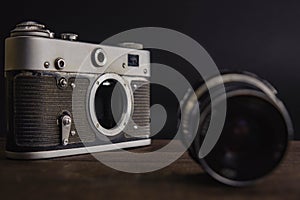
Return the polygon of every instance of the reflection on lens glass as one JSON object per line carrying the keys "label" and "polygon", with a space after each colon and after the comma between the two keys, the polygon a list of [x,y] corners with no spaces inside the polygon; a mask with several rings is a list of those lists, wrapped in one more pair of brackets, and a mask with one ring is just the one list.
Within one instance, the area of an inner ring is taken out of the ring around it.
{"label": "reflection on lens glass", "polygon": [[126,97],[125,91],[121,84],[116,80],[112,79],[107,79],[100,84],[95,95],[95,110],[97,119],[101,126],[107,129],[111,129],[117,126],[118,123],[120,122],[124,112],[124,110],[126,107],[126,100],[125,95]]}
{"label": "reflection on lens glass", "polygon": [[287,136],[285,123],[282,116],[272,104],[261,98],[253,96],[237,96],[227,99],[227,112],[225,124],[219,140],[214,148],[204,159],[207,165],[215,172],[221,176],[232,180],[241,181],[245,181],[257,179],[268,173],[278,164],[282,157],[287,144]]}

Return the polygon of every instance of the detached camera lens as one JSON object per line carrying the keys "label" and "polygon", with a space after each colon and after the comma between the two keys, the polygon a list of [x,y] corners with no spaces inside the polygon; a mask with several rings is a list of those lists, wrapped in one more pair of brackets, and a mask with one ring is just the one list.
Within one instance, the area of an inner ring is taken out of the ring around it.
{"label": "detached camera lens", "polygon": [[[189,121],[188,123],[198,125],[198,130],[195,138],[189,150],[192,157],[199,163],[200,163],[206,172],[219,181],[226,184],[236,186],[242,186],[250,184],[272,171],[281,161],[285,153],[288,142],[288,138],[292,133],[292,127],[290,119],[285,108],[275,95],[270,96],[272,92],[271,88],[255,77],[243,74],[224,74],[222,77],[226,91],[226,97],[220,95],[219,101],[226,100],[227,104],[226,118],[223,129],[220,136],[212,150],[203,158],[199,158],[198,154],[205,138],[210,120],[212,110],[210,102],[211,100],[208,93],[198,96],[198,104],[193,106],[200,106],[200,119],[197,124],[192,122],[194,118],[193,113],[187,114],[183,117]],[[184,131],[192,133],[196,127],[189,126],[188,130]],[[212,87],[219,87],[217,85]]]}
{"label": "detached camera lens", "polygon": [[227,98],[227,114],[223,130],[217,143],[213,149],[202,161],[206,168],[213,170],[216,174],[228,179],[245,182],[257,179],[265,175],[278,165],[284,154],[287,144],[287,134],[285,122],[279,111],[270,103],[260,98],[252,96],[239,96],[235,97]]}

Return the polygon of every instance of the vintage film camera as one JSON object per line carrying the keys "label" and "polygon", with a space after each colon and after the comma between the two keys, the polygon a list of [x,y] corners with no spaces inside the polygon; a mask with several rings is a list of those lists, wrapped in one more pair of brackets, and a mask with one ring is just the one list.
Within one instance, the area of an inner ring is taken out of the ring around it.
{"label": "vintage film camera", "polygon": [[133,43],[124,43],[117,47],[80,42],[76,41],[77,34],[61,34],[61,39],[54,38],[54,33],[46,29],[44,25],[29,21],[17,25],[5,42],[5,68],[7,107],[7,142],[6,151],[7,157],[17,159],[38,159],[72,155],[146,145],[150,145],[150,89],[149,85],[150,71],[150,52],[142,49],[142,45]]}
{"label": "vintage film camera", "polygon": [[[150,52],[142,49],[142,45],[133,43],[124,43],[117,47],[78,42],[75,34],[62,34],[62,39],[55,39],[53,34],[42,25],[34,22],[25,22],[18,25],[11,33],[11,37],[6,39],[5,52],[5,66],[7,106],[7,157],[18,159],[38,159],[72,155],[148,145],[150,144]],[[211,176],[220,182],[233,186],[245,186],[253,183],[273,171],[279,164],[283,158],[287,149],[289,139],[293,137],[293,126],[288,112],[284,105],[277,96],[277,91],[271,84],[251,73],[224,71],[220,76],[212,77],[206,82],[200,80],[195,88],[196,99],[193,92],[188,91],[181,102],[182,108],[178,118],[181,123],[183,142],[188,145],[191,140],[192,144],[187,146],[190,155]],[[212,150],[203,158],[199,156],[199,151],[206,138],[213,111],[218,113],[218,107],[225,99],[227,107],[225,123],[221,134]],[[212,109],[211,89],[213,90],[217,107]],[[200,118],[195,111],[197,107],[200,111]],[[225,88],[226,94],[220,89],[222,84]]]}

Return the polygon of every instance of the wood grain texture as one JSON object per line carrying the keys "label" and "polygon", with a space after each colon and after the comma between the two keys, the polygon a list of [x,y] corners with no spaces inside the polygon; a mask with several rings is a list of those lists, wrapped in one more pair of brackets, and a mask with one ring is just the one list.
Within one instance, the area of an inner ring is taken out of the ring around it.
{"label": "wood grain texture", "polygon": [[[90,155],[85,155],[37,161],[18,161],[6,159],[3,150],[0,154],[0,195],[1,199],[97,199],[221,199],[296,199],[300,199],[300,141],[291,143],[289,151],[282,164],[270,175],[253,186],[245,188],[233,188],[222,185],[214,181],[203,172],[200,167],[186,153],[178,160],[169,166],[158,171],[144,174],[131,174],[117,171],[102,164],[95,159]],[[147,152],[165,145],[169,141],[163,140],[155,140],[151,146],[130,150],[137,152]],[[5,149],[4,148],[4,141],[0,140],[1,149]],[[126,159],[119,161],[126,165]]]}

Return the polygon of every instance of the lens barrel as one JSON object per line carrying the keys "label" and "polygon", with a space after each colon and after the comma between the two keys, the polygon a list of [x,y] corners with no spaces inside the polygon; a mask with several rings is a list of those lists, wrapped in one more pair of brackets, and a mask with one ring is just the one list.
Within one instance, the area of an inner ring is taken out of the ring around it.
{"label": "lens barrel", "polygon": [[[182,108],[181,120],[183,124],[183,132],[189,134],[184,136],[196,135],[189,149],[189,153],[194,160],[200,164],[207,173],[217,180],[228,185],[237,186],[246,186],[265,176],[278,166],[286,151],[289,139],[293,137],[293,129],[291,120],[287,111],[283,104],[276,96],[276,90],[267,82],[252,74],[245,72],[236,73],[224,73],[220,76],[214,77],[209,80],[213,84],[209,84],[210,88],[204,83],[199,86],[195,91],[198,102],[192,105],[200,109],[200,118],[196,117],[194,112],[189,111],[194,109],[186,107],[191,105],[188,101],[192,98],[186,98]],[[210,122],[212,112],[218,112],[218,106],[212,109],[210,95],[208,89],[211,91],[213,88],[216,104],[226,101],[226,118],[221,134],[212,150],[203,158],[199,158],[199,152],[205,138]],[[218,88],[220,84],[224,84],[226,94],[219,92]],[[196,90],[206,91],[200,94]]]}

